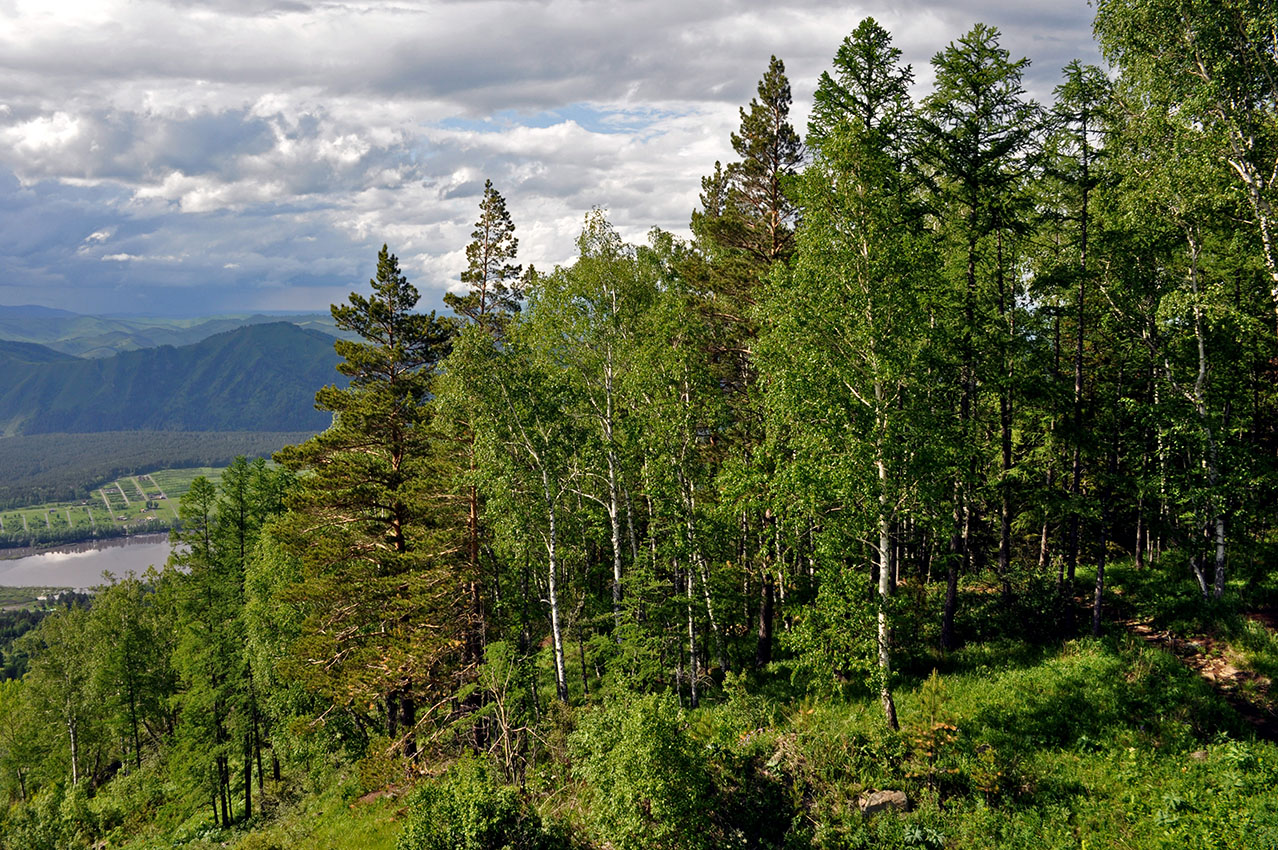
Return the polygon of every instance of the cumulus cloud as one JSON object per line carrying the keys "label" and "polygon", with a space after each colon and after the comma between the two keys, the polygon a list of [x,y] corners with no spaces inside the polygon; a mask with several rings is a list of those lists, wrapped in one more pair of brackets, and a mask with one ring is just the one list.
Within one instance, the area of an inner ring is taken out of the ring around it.
{"label": "cumulus cloud", "polygon": [[375,249],[388,242],[432,305],[456,282],[485,178],[506,195],[521,241],[521,260],[545,267],[568,260],[585,211],[603,205],[625,237],[639,240],[652,225],[682,232],[698,196],[699,177],[733,156],[727,139],[772,54],[785,59],[795,95],[794,123],[802,129],[812,89],[840,41],[866,13],[878,17],[914,65],[922,94],[930,79],[929,58],[981,19],[1003,28],[1005,48],[1034,60],[1026,83],[1034,97],[1048,98],[1062,65],[1073,57],[1096,60],[1085,0],[1047,4],[986,0],[844,2],[808,0],[779,9],[763,0],[656,0],[640,3],[575,0],[98,0],[80,3],[8,0],[0,15],[0,303],[36,302],[85,310],[321,309],[367,279]]}

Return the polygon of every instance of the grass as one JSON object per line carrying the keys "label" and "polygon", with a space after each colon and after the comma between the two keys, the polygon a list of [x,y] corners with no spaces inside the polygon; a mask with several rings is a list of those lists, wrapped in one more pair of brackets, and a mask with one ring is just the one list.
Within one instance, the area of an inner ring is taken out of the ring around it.
{"label": "grass", "polygon": [[191,483],[195,478],[203,476],[216,485],[220,482],[222,468],[206,467],[184,469],[168,469],[155,472],[148,476],[167,496],[170,503],[174,505],[189,491]]}
{"label": "grass", "polygon": [[122,488],[126,497],[131,501],[146,501],[146,496],[133,477],[117,478],[117,486]]}
{"label": "grass", "polygon": [[37,607],[40,596],[46,596],[60,589],[53,587],[16,587],[0,586],[0,609],[10,610]]}
{"label": "grass", "polygon": [[[902,734],[888,734],[874,699],[802,698],[777,703],[734,678],[720,701],[688,714],[686,728],[721,785],[714,819],[760,807],[771,792],[762,823],[778,819],[795,848],[943,847],[958,850],[1005,848],[1196,848],[1278,846],[1278,745],[1255,739],[1247,725],[1197,675],[1168,653],[1121,633],[1101,639],[1081,638],[998,660],[999,653],[975,645],[956,655],[951,672],[907,680],[896,691]],[[180,823],[153,824],[150,835],[111,845],[136,850],[171,848],[251,850],[394,850],[406,803],[386,797],[356,800],[356,782],[336,776],[320,791],[303,796],[269,795],[249,828],[214,829],[204,809]],[[586,788],[562,780],[572,769],[554,756],[530,775],[528,786],[548,806],[582,827]],[[862,817],[857,807],[858,796],[875,789],[904,789],[912,802],[908,812]],[[606,846],[606,836],[581,836],[600,846]],[[1253,638],[1267,652],[1272,635]]]}
{"label": "grass", "polygon": [[[732,836],[721,824],[738,824],[742,836],[767,828],[785,834],[785,847],[827,850],[880,847],[942,847],[954,850],[1031,847],[1047,850],[1278,847],[1278,744],[1264,739],[1196,672],[1171,653],[1109,623],[1102,638],[1059,636],[1035,624],[1018,636],[1015,622],[1045,603],[1028,588],[1007,614],[982,582],[965,583],[959,630],[967,643],[945,657],[922,649],[911,658],[894,686],[901,734],[889,733],[876,700],[864,691],[817,697],[802,693],[780,663],[760,675],[731,676],[680,722],[715,785],[705,816],[714,836]],[[269,789],[250,824],[223,830],[213,828],[206,805],[187,800],[154,805],[105,846],[144,850],[171,848],[251,850],[393,850],[408,803],[388,797],[361,798],[349,770],[310,794]],[[588,831],[590,796],[570,760],[567,738],[598,707],[617,700],[592,688],[592,699],[548,716],[542,729],[544,759],[527,777],[531,801],[543,810]],[[1180,588],[1167,572],[1118,564],[1112,570],[1112,612],[1137,588],[1150,589],[1149,601],[1121,613],[1166,623],[1212,625],[1206,616],[1195,615],[1192,579]],[[1268,677],[1278,672],[1278,636],[1247,616],[1244,599],[1219,610],[1215,633],[1238,662]],[[886,789],[906,791],[910,810],[864,817],[856,804],[863,793]],[[104,789],[95,805],[131,801],[119,777]],[[608,847],[609,836],[582,833],[583,846]]]}
{"label": "grass", "polygon": [[220,829],[213,826],[206,807],[179,824],[155,823],[142,827],[145,834],[110,846],[128,850],[159,850],[165,848],[255,850],[393,850],[401,827],[401,802],[384,796],[367,801],[353,798],[352,784],[335,775],[323,791],[305,795],[269,795],[259,802],[259,812],[249,824]]}
{"label": "grass", "polygon": [[[946,848],[1039,847],[1043,848],[1278,846],[1278,746],[1254,739],[1248,726],[1196,675],[1168,654],[1129,637],[1072,641],[1027,663],[1025,658],[998,668],[983,663],[897,689],[903,748],[888,746],[873,703],[796,705],[774,734],[782,743],[793,736],[792,764],[813,766],[795,772],[806,803],[803,813],[822,847],[902,846],[910,825],[944,835]],[[891,823],[862,819],[846,802],[872,788],[903,788],[915,802],[914,810]]]}

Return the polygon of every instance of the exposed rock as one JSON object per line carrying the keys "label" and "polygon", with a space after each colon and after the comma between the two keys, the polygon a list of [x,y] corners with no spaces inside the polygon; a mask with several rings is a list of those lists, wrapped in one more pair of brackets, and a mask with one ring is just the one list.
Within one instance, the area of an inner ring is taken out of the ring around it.
{"label": "exposed rock", "polygon": [[858,799],[858,806],[863,814],[868,816],[889,809],[894,809],[898,811],[906,811],[908,807],[908,797],[904,791],[894,790],[880,790],[861,795]]}
{"label": "exposed rock", "polygon": [[1198,750],[1189,754],[1189,758],[1198,761],[1204,761],[1207,759],[1208,755],[1207,751],[1203,750]]}

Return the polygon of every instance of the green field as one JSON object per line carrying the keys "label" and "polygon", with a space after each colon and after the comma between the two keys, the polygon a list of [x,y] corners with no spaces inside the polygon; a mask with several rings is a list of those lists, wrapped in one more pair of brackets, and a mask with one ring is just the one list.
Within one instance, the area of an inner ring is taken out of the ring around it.
{"label": "green field", "polygon": [[161,470],[138,478],[149,479],[156,488],[164,493],[175,509],[178,501],[189,491],[191,483],[195,478],[202,476],[209,479],[214,484],[220,483],[222,468],[208,467],[169,469]]}
{"label": "green field", "polygon": [[220,480],[221,470],[212,466],[161,470],[154,473],[123,477],[103,484],[93,490],[91,498],[73,501],[58,501],[29,505],[0,511],[0,546],[27,545],[34,534],[38,536],[37,543],[63,542],[129,533],[163,531],[171,527],[177,518],[179,501],[197,477],[203,476],[216,483]]}

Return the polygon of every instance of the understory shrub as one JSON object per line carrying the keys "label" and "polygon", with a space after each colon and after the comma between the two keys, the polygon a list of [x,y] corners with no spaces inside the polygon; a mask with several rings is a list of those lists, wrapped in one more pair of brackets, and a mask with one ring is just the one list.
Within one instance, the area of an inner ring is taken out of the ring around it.
{"label": "understory shrub", "polygon": [[517,788],[501,784],[495,775],[496,771],[485,760],[466,758],[457,763],[444,775],[422,786],[410,799],[408,819],[397,843],[398,850],[566,850],[569,842],[558,830],[546,828],[536,810],[532,808]]}
{"label": "understory shrub", "polygon": [[569,741],[575,776],[585,784],[587,825],[594,839],[620,850],[694,850],[715,846],[712,834],[713,786],[705,757],[688,733],[686,716],[670,695],[650,695],[641,697],[624,697],[584,714]]}

